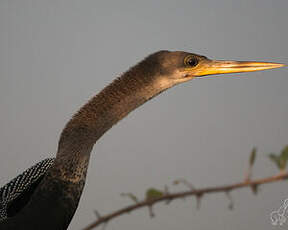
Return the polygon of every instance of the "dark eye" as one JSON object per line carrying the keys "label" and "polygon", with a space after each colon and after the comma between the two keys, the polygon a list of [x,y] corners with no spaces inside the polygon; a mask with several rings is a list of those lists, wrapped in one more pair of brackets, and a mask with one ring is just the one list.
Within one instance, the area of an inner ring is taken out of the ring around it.
{"label": "dark eye", "polygon": [[192,67],[196,66],[198,64],[198,60],[194,57],[190,57],[186,62],[186,64]]}

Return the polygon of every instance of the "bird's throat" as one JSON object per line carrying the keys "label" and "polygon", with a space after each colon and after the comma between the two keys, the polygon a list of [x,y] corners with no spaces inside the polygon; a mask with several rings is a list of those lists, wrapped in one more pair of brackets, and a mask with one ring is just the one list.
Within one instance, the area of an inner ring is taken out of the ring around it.
{"label": "bird's throat", "polygon": [[57,176],[64,180],[68,180],[74,183],[85,179],[87,169],[90,155],[93,146],[100,137],[115,124],[126,116],[132,111],[147,101],[167,88],[168,86],[155,82],[155,77],[141,69],[139,69],[135,66],[114,81],[93,98],[79,110],[67,124],[62,133],[60,138],[57,155],[55,163],[55,168],[57,168]]}

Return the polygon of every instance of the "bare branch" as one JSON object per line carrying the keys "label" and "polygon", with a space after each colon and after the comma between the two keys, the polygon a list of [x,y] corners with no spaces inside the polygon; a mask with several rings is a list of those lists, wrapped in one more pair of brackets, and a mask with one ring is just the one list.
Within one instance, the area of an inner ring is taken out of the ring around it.
{"label": "bare branch", "polygon": [[165,201],[171,201],[177,199],[184,198],[190,196],[196,196],[197,199],[205,194],[212,193],[224,193],[228,194],[233,190],[248,187],[254,188],[259,187],[259,185],[280,181],[288,179],[288,173],[283,173],[270,177],[263,178],[259,179],[246,181],[238,183],[226,185],[215,187],[211,187],[200,189],[196,189],[182,192],[165,194],[159,198],[140,201],[136,204],[131,205],[108,214],[102,216],[97,220],[86,227],[82,230],[90,230],[102,224],[107,224],[111,220],[117,217],[143,207],[152,207],[154,204]]}

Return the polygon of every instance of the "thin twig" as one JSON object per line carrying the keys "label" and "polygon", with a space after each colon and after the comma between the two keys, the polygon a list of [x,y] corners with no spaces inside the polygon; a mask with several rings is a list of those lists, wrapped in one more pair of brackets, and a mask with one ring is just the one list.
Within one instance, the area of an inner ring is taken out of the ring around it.
{"label": "thin twig", "polygon": [[236,189],[247,187],[256,187],[260,185],[275,182],[284,180],[288,178],[288,172],[282,173],[274,176],[253,180],[227,185],[215,187],[211,187],[200,189],[191,190],[182,192],[166,194],[158,198],[151,200],[145,200],[118,210],[106,215],[101,216],[100,218],[83,229],[84,230],[90,230],[102,224],[107,223],[111,220],[121,215],[129,213],[134,210],[144,207],[152,207],[155,203],[182,198],[189,196],[194,196],[198,197],[210,193],[215,193],[224,192],[226,193]]}

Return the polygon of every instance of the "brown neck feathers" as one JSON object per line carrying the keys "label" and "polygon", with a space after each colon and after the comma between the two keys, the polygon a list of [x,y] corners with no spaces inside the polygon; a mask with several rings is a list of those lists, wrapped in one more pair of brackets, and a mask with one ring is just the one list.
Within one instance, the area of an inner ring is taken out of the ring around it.
{"label": "brown neck feathers", "polygon": [[55,166],[57,168],[58,176],[60,171],[62,179],[76,181],[83,179],[85,177],[89,156],[95,142],[109,129],[120,120],[126,116],[130,112],[163,90],[157,86],[156,82],[158,73],[156,69],[151,68],[151,60],[148,62],[145,60],[132,68],[114,81],[93,98],[77,112],[67,124],[62,133],[60,138]]}

